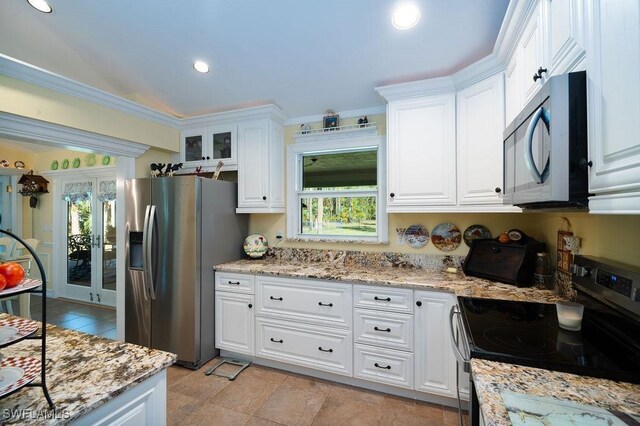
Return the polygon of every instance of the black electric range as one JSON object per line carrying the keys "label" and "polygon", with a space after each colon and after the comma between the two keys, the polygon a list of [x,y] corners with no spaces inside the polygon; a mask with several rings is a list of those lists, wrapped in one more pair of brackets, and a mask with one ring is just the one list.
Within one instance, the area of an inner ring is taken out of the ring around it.
{"label": "black electric range", "polygon": [[640,268],[633,267],[602,259],[578,255],[573,266],[572,284],[577,294],[577,301],[585,306],[581,331],[567,331],[559,327],[555,304],[547,304],[459,297],[458,304],[461,314],[470,357],[492,360],[627,382],[640,383]]}

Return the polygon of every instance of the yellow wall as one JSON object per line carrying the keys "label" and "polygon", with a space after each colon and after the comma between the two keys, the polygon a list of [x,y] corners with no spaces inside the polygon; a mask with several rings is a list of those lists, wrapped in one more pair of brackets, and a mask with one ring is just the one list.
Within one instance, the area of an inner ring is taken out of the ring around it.
{"label": "yellow wall", "polygon": [[141,143],[175,152],[179,151],[179,131],[174,128],[155,122],[135,117],[125,113],[49,89],[0,74],[0,111],[58,124]]}
{"label": "yellow wall", "polygon": [[[556,240],[556,233],[561,223],[561,217],[566,216],[571,223],[574,234],[582,238],[583,254],[605,257],[640,267],[640,215],[617,216],[611,215],[593,215],[585,213],[434,213],[432,214],[388,214],[389,244],[385,245],[303,242],[291,242],[284,240],[278,243],[278,247],[309,248],[343,250],[384,251],[410,253],[467,255],[468,249],[464,243],[454,251],[445,253],[435,248],[431,242],[422,249],[415,249],[405,244],[399,245],[396,238],[396,228],[405,228],[412,224],[423,224],[430,232],[438,223],[449,222],[454,223],[462,231],[472,224],[481,224],[488,227],[494,237],[501,232],[514,228],[519,229],[548,245],[552,260],[555,260]],[[278,230],[286,234],[285,214],[251,214],[250,219],[250,232],[258,232],[264,234],[272,246],[277,243],[275,236]],[[386,134],[385,115],[369,116],[369,122],[377,122],[379,135]],[[300,129],[298,125],[285,128],[285,146],[294,142],[292,134]],[[356,119],[341,120],[341,124],[355,123]],[[313,128],[322,128],[321,123],[310,123]]]}
{"label": "yellow wall", "polygon": [[150,170],[149,166],[153,163],[160,163],[167,164],[173,162],[174,156],[172,153],[158,149],[150,149],[141,156],[136,159],[135,170],[135,177],[137,178],[150,177]]}

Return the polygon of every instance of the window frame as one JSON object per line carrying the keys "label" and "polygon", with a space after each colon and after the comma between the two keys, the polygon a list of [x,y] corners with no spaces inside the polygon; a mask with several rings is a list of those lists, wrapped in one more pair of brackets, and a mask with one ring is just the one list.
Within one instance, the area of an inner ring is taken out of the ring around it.
{"label": "window frame", "polygon": [[[287,151],[287,206],[286,210],[287,238],[309,241],[321,241],[352,242],[378,244],[388,243],[388,220],[386,210],[386,149],[384,136],[338,137],[334,137],[326,135],[328,137],[315,140],[299,142],[289,145]],[[344,196],[348,197],[359,196],[376,196],[376,236],[341,235],[324,234],[316,235],[302,233],[300,198],[324,196],[329,197]],[[377,150],[377,190],[347,190],[325,191],[303,191],[302,187],[303,159],[305,155],[316,155],[340,152],[354,152],[366,150],[368,148]]]}

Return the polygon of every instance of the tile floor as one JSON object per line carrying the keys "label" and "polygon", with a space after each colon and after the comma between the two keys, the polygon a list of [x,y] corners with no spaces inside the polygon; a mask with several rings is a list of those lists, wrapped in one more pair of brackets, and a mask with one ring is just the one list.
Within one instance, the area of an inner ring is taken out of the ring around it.
{"label": "tile floor", "polygon": [[175,366],[168,368],[167,425],[385,425],[458,425],[458,412],[452,408],[407,399],[259,366],[251,365],[234,382],[221,377],[203,375],[206,369],[214,360],[197,371]]}
{"label": "tile floor", "polygon": [[[94,335],[98,335],[112,339],[116,339],[116,311],[113,309],[80,303],[58,298],[47,298],[47,323],[53,324],[63,328],[70,329]],[[31,295],[30,307],[32,320],[41,320],[41,296]],[[19,304],[17,300],[11,300],[13,313],[19,316]],[[0,309],[1,312],[6,310]]]}

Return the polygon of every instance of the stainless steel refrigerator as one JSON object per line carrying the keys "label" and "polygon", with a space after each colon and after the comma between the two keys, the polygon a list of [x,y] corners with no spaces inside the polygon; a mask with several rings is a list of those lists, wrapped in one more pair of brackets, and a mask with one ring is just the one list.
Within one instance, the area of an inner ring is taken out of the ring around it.
{"label": "stainless steel refrigerator", "polygon": [[248,231],[247,216],[235,214],[237,202],[237,184],[190,176],[168,177],[126,180],[126,228],[125,341],[144,346],[176,353],[180,364],[192,368],[197,368],[217,355],[214,343],[214,265],[242,258],[242,242]]}

